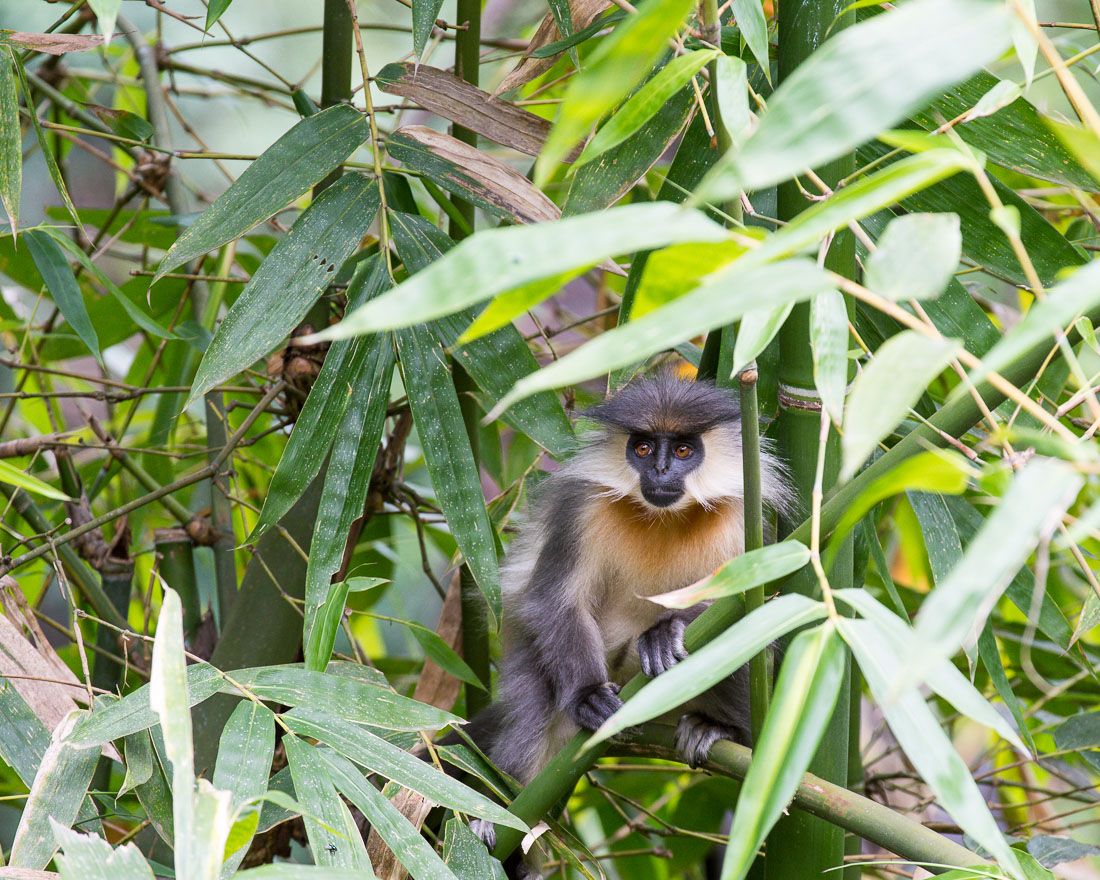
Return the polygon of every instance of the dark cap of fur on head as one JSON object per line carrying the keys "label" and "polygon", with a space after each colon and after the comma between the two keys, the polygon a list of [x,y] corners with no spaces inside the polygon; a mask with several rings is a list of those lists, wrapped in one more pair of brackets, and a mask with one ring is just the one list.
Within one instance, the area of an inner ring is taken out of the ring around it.
{"label": "dark cap of fur on head", "polygon": [[602,424],[630,432],[688,434],[700,434],[724,422],[737,422],[739,418],[739,404],[727,391],[717,388],[711,383],[679,378],[670,372],[650,377],[636,379],[598,405],[586,411],[586,416]]}

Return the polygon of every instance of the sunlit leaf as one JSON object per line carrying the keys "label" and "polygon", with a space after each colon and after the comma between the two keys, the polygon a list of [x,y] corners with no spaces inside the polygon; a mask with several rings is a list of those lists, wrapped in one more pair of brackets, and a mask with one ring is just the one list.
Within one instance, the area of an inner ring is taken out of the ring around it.
{"label": "sunlit leaf", "polygon": [[685,588],[648,597],[652,601],[669,608],[687,608],[698,603],[745,592],[754,587],[782,578],[804,567],[810,561],[810,550],[798,541],[788,540],[747,552],[729,561],[708,578]]}
{"label": "sunlit leaf", "polygon": [[814,369],[814,383],[823,405],[836,425],[841,424],[848,379],[848,365],[847,346],[849,335],[847,310],[844,298],[838,291],[832,290],[817,295],[811,302],[810,332]]}
{"label": "sunlit leaf", "polygon": [[933,298],[940,295],[958,268],[962,244],[959,217],[954,214],[910,214],[893,219],[877,242],[877,247],[866,263],[864,284],[873,291],[892,300],[904,300]]}

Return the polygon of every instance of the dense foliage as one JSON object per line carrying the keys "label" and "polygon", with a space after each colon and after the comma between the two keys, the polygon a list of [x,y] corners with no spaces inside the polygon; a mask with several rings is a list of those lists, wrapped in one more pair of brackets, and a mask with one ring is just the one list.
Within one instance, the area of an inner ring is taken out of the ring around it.
{"label": "dense foliage", "polygon": [[[391,23],[367,24],[351,0],[310,4],[311,25],[272,31],[262,2],[211,0],[184,10],[148,0],[136,25],[121,0],[64,0],[52,25],[0,31],[0,269],[0,431],[0,599],[0,876],[86,878],[492,878],[532,828],[546,868],[564,877],[687,878],[911,876],[915,864],[956,877],[1098,877],[1100,455],[1093,437],[1100,422],[1100,221],[1100,114],[1090,99],[1100,6],[1079,2],[1080,21],[1049,21],[1039,0],[729,0],[554,0],[516,5],[513,33],[483,35],[481,3],[414,0]],[[690,657],[651,682],[631,681],[623,708],[594,737],[584,731],[522,792],[469,744],[427,745],[488,703],[503,613],[498,566],[533,485],[576,445],[584,404],[658,364],[728,387],[743,407],[747,553],[664,604],[715,603],[687,632]],[[702,771],[677,764],[668,727],[650,722],[749,662],[756,751],[721,742]],[[759,501],[758,425],[788,465],[799,502],[797,521],[772,523]],[[256,156],[239,152],[233,126],[194,122],[212,106],[264,108],[280,131]],[[491,856],[467,826],[472,816],[498,825]],[[773,689],[763,649],[776,639],[787,649]],[[204,65],[209,50],[234,53],[251,68]],[[386,58],[379,34],[396,31],[412,42]]]}

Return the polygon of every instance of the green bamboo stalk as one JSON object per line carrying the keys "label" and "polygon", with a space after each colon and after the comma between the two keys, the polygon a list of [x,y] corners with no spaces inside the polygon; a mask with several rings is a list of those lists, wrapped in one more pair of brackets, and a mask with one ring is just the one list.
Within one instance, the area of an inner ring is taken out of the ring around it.
{"label": "green bamboo stalk", "polygon": [[[758,375],[755,362],[743,369],[739,377],[744,491],[744,519],[745,553],[763,547],[763,519],[760,460],[759,415],[756,387]],[[754,656],[749,663],[750,681],[751,725],[754,744],[756,742],[767,714],[770,697],[770,681],[767,652],[765,651]],[[746,614],[765,605],[765,588],[763,584],[746,592],[745,597]]]}
{"label": "green bamboo stalk", "polygon": [[[481,0],[457,0],[456,17],[460,30],[455,31],[455,72],[458,78],[475,86],[479,84],[479,75],[481,27]],[[461,223],[452,218],[448,229],[452,239],[458,241],[467,236],[466,227],[473,229],[475,208],[472,202],[457,196],[452,196],[452,202],[465,222]],[[478,139],[477,133],[456,124],[452,126],[452,135],[457,139],[473,147],[477,147]]]}
{"label": "green bamboo stalk", "polygon": [[185,528],[159,528],[154,530],[154,544],[156,552],[160,556],[159,571],[165,582],[180,595],[183,612],[183,624],[185,636],[190,637],[194,633],[202,619],[193,552],[193,543]]}
{"label": "green bamboo stalk", "polygon": [[[350,101],[354,47],[353,36],[353,21],[346,0],[324,0],[322,42],[322,75],[320,105],[322,109]],[[339,166],[313,187],[314,198],[343,174],[343,167]],[[314,326],[324,326],[314,321]]]}
{"label": "green bamboo stalk", "polygon": [[[781,456],[790,469],[795,495],[803,510],[810,511],[819,457],[821,405],[815,390],[809,328],[810,312],[808,303],[794,308],[780,333],[778,438]],[[766,876],[771,880],[809,880],[843,864],[845,842],[842,829],[801,810],[792,810],[777,823],[768,839]],[[779,41],[779,82],[787,78],[827,37],[853,21],[850,15],[839,17],[848,0],[780,0],[778,7]],[[846,679],[822,742],[809,771],[841,787],[848,783],[850,696]],[[848,278],[857,278],[853,236],[845,230],[832,240],[825,262],[827,267]],[[778,218],[789,222],[811,205],[793,180],[778,187]],[[840,465],[839,436],[831,428],[825,446],[822,488],[827,494],[836,481]],[[848,154],[815,171],[828,187],[854,172],[854,157]],[[835,587],[848,587],[852,581],[851,542],[828,574]],[[789,579],[783,590],[812,594],[819,588],[813,573],[808,571]]]}
{"label": "green bamboo stalk", "polygon": [[[989,868],[989,863],[964,847],[887,807],[819,777],[806,773],[793,798],[794,806],[820,819],[868,840],[908,861],[925,863],[933,873],[944,873],[951,869],[943,866]],[[676,760],[673,730],[669,725],[648,725],[635,741],[614,746],[609,750],[612,755]],[[752,759],[751,750],[728,741],[719,741],[712,749],[706,769],[737,779],[744,779]]]}

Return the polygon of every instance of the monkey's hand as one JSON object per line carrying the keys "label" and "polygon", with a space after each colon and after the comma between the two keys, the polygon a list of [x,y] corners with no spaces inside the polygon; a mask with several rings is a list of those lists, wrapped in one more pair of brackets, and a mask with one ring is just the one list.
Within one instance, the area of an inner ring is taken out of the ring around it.
{"label": "monkey's hand", "polygon": [[589,730],[596,730],[625,703],[618,696],[620,687],[612,682],[604,682],[578,689],[573,697],[569,707],[569,714],[578,725]]}
{"label": "monkey's hand", "polygon": [[689,608],[689,613],[679,611],[663,614],[656,623],[638,637],[638,651],[643,673],[650,678],[654,678],[688,656],[683,639],[686,628],[697,613],[691,614]]}

